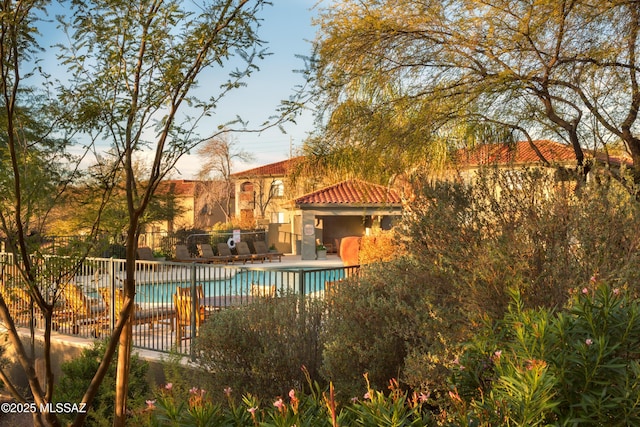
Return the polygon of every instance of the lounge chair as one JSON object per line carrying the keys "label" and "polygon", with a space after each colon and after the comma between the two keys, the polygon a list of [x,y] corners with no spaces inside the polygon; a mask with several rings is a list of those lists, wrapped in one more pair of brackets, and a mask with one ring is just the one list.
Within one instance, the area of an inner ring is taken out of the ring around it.
{"label": "lounge chair", "polygon": [[[165,323],[171,325],[171,331],[174,331],[174,323],[173,319],[177,316],[174,310],[170,308],[161,308],[143,309],[137,304],[135,304],[135,312],[132,319],[132,325],[138,325],[149,324],[149,329],[153,329],[154,324],[159,323]],[[124,302],[124,294],[123,290],[119,288],[115,290],[115,295],[112,296],[111,290],[109,288],[101,287],[98,290],[107,308],[105,312],[110,313],[111,301],[115,299],[114,310],[116,318],[119,318],[120,313],[122,310]]]}
{"label": "lounge chair", "polygon": [[212,248],[210,244],[198,244],[199,251],[202,258],[209,260],[214,263],[226,263],[233,262],[236,258],[235,254],[230,256],[215,255]]}
{"label": "lounge chair", "polygon": [[19,326],[27,325],[29,323],[31,311],[30,310],[30,303],[31,297],[27,292],[21,288],[15,288],[5,287],[3,283],[0,287],[0,291],[15,324]]}
{"label": "lounge chair", "polygon": [[247,243],[243,241],[236,243],[236,250],[240,256],[246,257],[247,260],[251,260],[251,262],[258,261],[263,262],[267,258],[263,255],[254,254],[251,252]]}
{"label": "lounge chair", "polygon": [[156,261],[152,251],[151,248],[147,247],[138,247],[137,250],[137,257],[139,260],[148,261]]}
{"label": "lounge chair", "polygon": [[281,263],[281,259],[284,254],[279,252],[270,252],[267,248],[265,241],[254,241],[253,243],[256,254],[263,256],[271,262],[273,259],[277,258]]}
{"label": "lounge chair", "polygon": [[251,256],[234,255],[231,251],[231,250],[227,243],[221,242],[217,244],[217,246],[218,252],[220,257],[221,256],[228,257],[233,259],[233,261],[241,261],[245,264],[247,260],[251,259]]}
{"label": "lounge chair", "polygon": [[[193,308],[193,304],[190,287],[177,287],[176,292],[173,296],[176,316],[176,345],[180,347],[182,340],[187,338],[187,331],[191,331],[191,315]],[[197,295],[195,303],[195,319],[196,335],[200,327],[204,322],[205,318],[205,312],[204,307],[199,303],[203,296],[202,287],[197,285],[196,292]]]}
{"label": "lounge chair", "polygon": [[78,334],[81,325],[92,325],[95,338],[100,335],[101,328],[107,324],[107,319],[104,305],[87,297],[77,285],[73,284],[67,284],[63,286],[62,291],[65,301],[65,309],[58,312],[53,320],[58,326],[64,324],[70,324],[72,329],[72,334]]}
{"label": "lounge chair", "polygon": [[205,263],[209,263],[213,261],[204,258],[196,257],[192,257],[186,245],[182,244],[176,244],[175,249],[175,261],[180,262],[190,262]]}

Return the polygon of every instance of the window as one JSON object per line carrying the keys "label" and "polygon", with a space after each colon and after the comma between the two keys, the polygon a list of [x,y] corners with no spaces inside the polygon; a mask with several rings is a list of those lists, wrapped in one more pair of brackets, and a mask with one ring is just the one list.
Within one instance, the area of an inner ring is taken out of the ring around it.
{"label": "window", "polygon": [[286,217],[285,212],[273,212],[271,215],[271,223],[280,223],[278,224],[286,223]]}
{"label": "window", "polygon": [[274,180],[271,184],[271,193],[272,197],[284,197],[284,184],[282,180]]}

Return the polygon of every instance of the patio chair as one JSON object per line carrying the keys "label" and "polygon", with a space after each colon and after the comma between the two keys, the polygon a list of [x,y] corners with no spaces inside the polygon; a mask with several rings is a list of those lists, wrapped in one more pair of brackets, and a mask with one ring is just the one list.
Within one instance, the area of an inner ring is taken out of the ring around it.
{"label": "patio chair", "polygon": [[271,298],[275,298],[277,294],[277,289],[276,285],[258,285],[251,283],[250,295],[253,297]]}
{"label": "patio chair", "polygon": [[267,258],[263,255],[253,254],[250,250],[247,242],[241,241],[236,244],[236,250],[239,256],[246,257],[247,260],[251,260],[251,262],[258,261],[263,262]]}
{"label": "patio chair", "polygon": [[[193,308],[192,296],[190,287],[177,287],[176,292],[173,296],[176,316],[176,344],[179,348],[183,339],[187,339],[187,331],[191,331],[191,315]],[[204,307],[199,303],[203,298],[202,286],[196,286],[195,319],[196,335],[199,331],[200,326],[204,323],[205,317],[205,312]]]}
{"label": "patio chair", "polygon": [[256,254],[263,256],[271,262],[273,259],[277,258],[281,262],[282,257],[284,254],[280,252],[270,252],[267,247],[265,241],[254,241],[253,243]]}
{"label": "patio chair", "polygon": [[62,286],[62,291],[65,301],[65,309],[61,310],[55,314],[53,321],[59,326],[67,323],[71,326],[73,334],[79,334],[80,326],[87,325],[92,326],[95,338],[99,336],[102,328],[107,324],[107,319],[105,310],[105,306],[87,297],[77,285],[70,283]]}
{"label": "patio chair", "polygon": [[230,257],[228,258],[233,258],[233,261],[241,261],[245,264],[247,260],[251,259],[251,256],[235,255],[232,253],[230,248],[227,243],[221,242],[217,244],[217,247],[219,256]]}
{"label": "patio chair", "polygon": [[138,247],[137,250],[137,257],[139,260],[148,261],[155,261],[155,257],[153,255],[151,248],[147,247]]}
{"label": "patio chair", "polygon": [[209,263],[213,261],[204,258],[196,257],[192,257],[186,245],[184,244],[175,244],[175,261],[180,262],[190,262],[205,263]]}
{"label": "patio chair", "polygon": [[28,324],[30,320],[30,307],[31,297],[26,291],[21,288],[9,287],[5,287],[3,282],[0,287],[0,291],[14,322],[18,326],[23,326]]}
{"label": "patio chair", "polygon": [[214,255],[213,250],[210,244],[202,243],[204,244],[198,244],[198,248],[200,252],[201,258],[209,260],[215,263],[227,263],[232,262],[236,259],[236,255],[226,256],[218,255]]}
{"label": "patio chair", "polygon": [[[172,332],[174,329],[174,321],[176,314],[174,310],[170,308],[157,308],[143,309],[136,302],[134,309],[134,314],[132,318],[132,325],[141,325],[148,324],[151,330],[156,323],[162,323],[170,325]],[[106,312],[111,313],[111,301],[114,300],[114,307],[116,319],[118,319],[122,310],[124,302],[124,291],[119,288],[116,289],[113,298],[110,288],[101,287],[98,290],[106,306]]]}

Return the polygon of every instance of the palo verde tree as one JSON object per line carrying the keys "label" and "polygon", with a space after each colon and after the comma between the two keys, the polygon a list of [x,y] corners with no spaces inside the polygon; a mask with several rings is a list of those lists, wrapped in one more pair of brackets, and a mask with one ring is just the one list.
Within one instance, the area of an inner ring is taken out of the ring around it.
{"label": "palo verde tree", "polygon": [[636,182],[640,182],[640,141],[637,128],[640,93],[637,52],[640,17],[636,3],[619,0],[453,0],[437,1],[393,0],[371,1],[338,1],[321,14],[314,79],[323,102],[323,142],[311,147],[313,152],[335,146],[329,154],[344,152],[338,158],[365,152],[375,152],[380,159],[375,165],[402,166],[403,159],[422,159],[446,152],[446,148],[457,141],[455,129],[497,126],[529,140],[542,137],[562,138],[574,149],[578,168],[586,167],[584,148],[611,149],[614,144],[622,146],[633,162],[632,173]]}
{"label": "palo verde tree", "polygon": [[[88,402],[92,400],[118,345],[118,355],[114,425],[123,426],[125,422],[127,379],[130,356],[131,330],[129,319],[133,312],[135,291],[135,260],[141,221],[160,182],[172,169],[180,157],[196,147],[200,142],[218,135],[201,136],[196,132],[200,120],[213,114],[218,103],[226,94],[242,85],[244,80],[257,70],[256,62],[264,55],[257,33],[260,12],[266,2],[262,0],[206,0],[195,2],[148,0],[136,1],[101,0],[92,2],[73,1],[69,22],[65,22],[72,44],[62,55],[62,64],[73,72],[63,98],[76,100],[80,106],[75,112],[74,122],[84,128],[93,140],[106,142],[111,148],[114,168],[123,172],[128,222],[126,229],[126,279],[124,283],[124,304],[103,361],[83,399]],[[149,172],[142,176],[135,174],[134,158],[141,150],[150,150],[153,154]],[[206,100],[196,96],[198,85],[208,93]],[[76,418],[75,425],[83,424],[82,414]],[[205,88],[203,72],[210,70]],[[229,131],[222,126],[220,133]]]}

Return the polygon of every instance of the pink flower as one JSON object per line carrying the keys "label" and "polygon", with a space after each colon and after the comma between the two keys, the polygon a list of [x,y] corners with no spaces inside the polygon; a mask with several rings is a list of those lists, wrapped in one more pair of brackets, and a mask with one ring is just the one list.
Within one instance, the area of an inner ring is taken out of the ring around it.
{"label": "pink flower", "polygon": [[352,397],[350,400],[352,404],[354,404],[358,402],[359,401],[358,397]]}
{"label": "pink flower", "polygon": [[170,390],[168,391],[172,390],[173,384],[171,383],[167,383],[164,388],[167,390]]}
{"label": "pink flower", "polygon": [[364,394],[364,399],[369,400],[367,399],[371,399],[371,394],[368,392]]}
{"label": "pink flower", "polygon": [[258,408],[256,407],[250,407],[252,408],[248,408],[247,411],[253,416],[254,416],[256,411],[257,411]]}
{"label": "pink flower", "polygon": [[499,360],[501,356],[502,351],[501,350],[497,350],[496,352],[495,350],[493,357],[494,355],[493,359],[495,360]]}
{"label": "pink flower", "polygon": [[227,387],[223,389],[224,393],[228,398],[230,396],[232,392],[232,388],[231,387]]}
{"label": "pink flower", "polygon": [[619,288],[614,288],[613,290],[613,294],[615,295],[619,295],[620,291]]}
{"label": "pink flower", "polygon": [[597,276],[595,274],[590,278],[590,282],[593,283],[597,282]]}
{"label": "pink flower", "polygon": [[293,389],[291,389],[289,393],[289,396],[291,400],[297,400],[296,396],[295,395],[295,390]]}
{"label": "pink flower", "polygon": [[150,409],[155,409],[155,406],[156,400],[146,400],[147,408]]}
{"label": "pink flower", "polygon": [[591,346],[593,344],[593,340],[590,338],[589,338],[585,340],[585,344],[588,346]]}
{"label": "pink flower", "polygon": [[584,287],[583,289],[582,287],[582,294],[586,295],[587,293],[588,295],[589,290],[588,292],[588,288]]}
{"label": "pink flower", "polygon": [[427,393],[421,392],[418,398],[421,403],[426,403],[430,396],[430,393]]}
{"label": "pink flower", "polygon": [[283,409],[284,407],[284,403],[282,399],[280,397],[278,400],[273,403],[274,407],[278,408],[279,409]]}
{"label": "pink flower", "polygon": [[190,394],[199,394],[199,390],[198,387],[192,387],[189,391]]}

